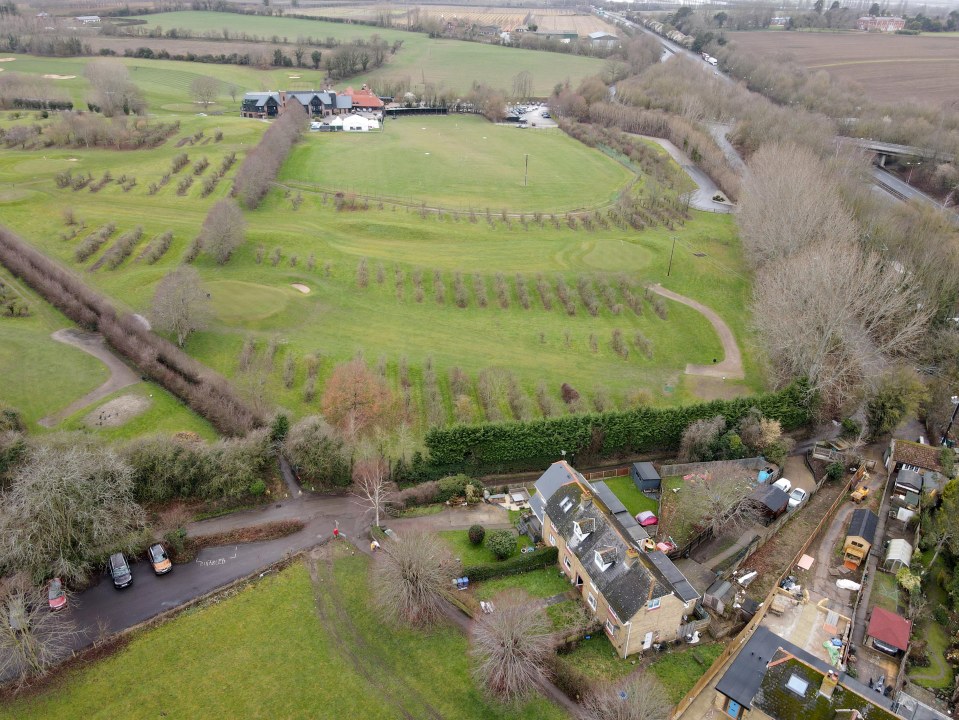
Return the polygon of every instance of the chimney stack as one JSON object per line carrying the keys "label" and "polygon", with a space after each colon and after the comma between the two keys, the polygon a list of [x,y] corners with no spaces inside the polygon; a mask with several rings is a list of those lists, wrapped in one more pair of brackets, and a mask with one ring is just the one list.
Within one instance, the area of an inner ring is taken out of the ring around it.
{"label": "chimney stack", "polygon": [[[820,689],[819,694],[831,700],[831,698],[838,683],[838,674],[833,671],[829,671],[823,678],[822,684]],[[854,717],[852,720],[856,720]]]}

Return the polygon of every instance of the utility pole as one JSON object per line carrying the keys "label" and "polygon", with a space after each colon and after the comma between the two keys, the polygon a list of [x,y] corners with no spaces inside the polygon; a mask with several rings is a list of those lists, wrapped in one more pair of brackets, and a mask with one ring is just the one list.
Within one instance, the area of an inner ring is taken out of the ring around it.
{"label": "utility pole", "polygon": [[527,185],[528,179],[528,163],[529,155],[528,152],[525,156],[525,160],[524,183],[524,187],[528,186]]}
{"label": "utility pole", "polygon": [[669,261],[667,273],[667,277],[670,276],[673,259],[677,237],[673,235],[672,240],[672,246]]}

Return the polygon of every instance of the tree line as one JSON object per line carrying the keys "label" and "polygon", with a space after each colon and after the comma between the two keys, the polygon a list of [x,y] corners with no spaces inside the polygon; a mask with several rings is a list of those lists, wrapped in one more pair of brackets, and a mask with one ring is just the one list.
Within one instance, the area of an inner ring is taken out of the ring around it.
{"label": "tree line", "polygon": [[306,128],[308,118],[304,109],[297,103],[289,103],[279,118],[272,122],[256,147],[247,154],[237,170],[231,194],[239,199],[247,209],[255,209],[269,190],[279,170],[295,142]]}

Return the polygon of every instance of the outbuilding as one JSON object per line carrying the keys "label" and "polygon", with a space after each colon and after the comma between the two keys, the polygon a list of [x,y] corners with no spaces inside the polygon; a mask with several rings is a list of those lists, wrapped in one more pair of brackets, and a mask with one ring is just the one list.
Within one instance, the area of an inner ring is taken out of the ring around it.
{"label": "outbuilding", "polygon": [[857,569],[868,555],[874,541],[876,529],[878,524],[878,518],[875,513],[867,509],[861,508],[854,511],[852,515],[844,544],[844,565],[850,569]]}
{"label": "outbuilding", "polygon": [[913,547],[906,539],[893,539],[889,543],[883,563],[883,569],[889,572],[896,572],[903,567],[910,567],[911,559],[913,552]]}
{"label": "outbuilding", "polygon": [[661,478],[658,472],[652,464],[648,462],[635,462],[631,467],[630,474],[637,488],[642,492],[657,491],[661,490]]}
{"label": "outbuilding", "polygon": [[888,654],[895,655],[908,650],[912,625],[911,621],[877,606],[873,608],[866,635],[876,649]]}

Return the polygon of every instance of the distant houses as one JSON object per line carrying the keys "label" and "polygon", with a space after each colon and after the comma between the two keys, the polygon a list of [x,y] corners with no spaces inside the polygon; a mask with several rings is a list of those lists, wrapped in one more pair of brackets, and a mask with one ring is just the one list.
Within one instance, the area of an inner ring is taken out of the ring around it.
{"label": "distant houses", "polygon": [[865,16],[859,18],[857,22],[857,27],[860,31],[893,33],[904,29],[905,21],[903,17],[889,16]]}

